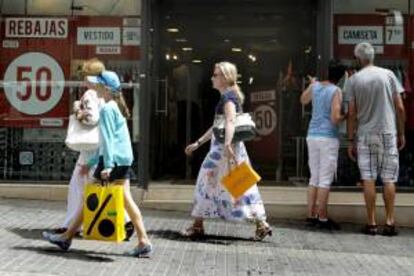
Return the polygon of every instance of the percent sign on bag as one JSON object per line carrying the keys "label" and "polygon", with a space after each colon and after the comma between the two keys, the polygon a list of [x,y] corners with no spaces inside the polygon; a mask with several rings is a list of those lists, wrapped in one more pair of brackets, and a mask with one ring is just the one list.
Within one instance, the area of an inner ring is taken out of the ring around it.
{"label": "percent sign on bag", "polygon": [[88,184],[85,189],[84,217],[83,228],[84,236],[86,239],[90,239],[119,242],[125,239],[124,218],[123,185],[107,185],[103,186],[98,184]]}

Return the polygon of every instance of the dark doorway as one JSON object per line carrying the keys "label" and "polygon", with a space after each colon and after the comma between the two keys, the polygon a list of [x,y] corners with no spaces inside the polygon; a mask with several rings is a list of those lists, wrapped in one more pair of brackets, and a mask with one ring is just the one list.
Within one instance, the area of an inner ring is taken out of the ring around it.
{"label": "dark doorway", "polygon": [[[316,13],[317,1],[310,0],[279,1],[269,0],[177,0],[169,1],[159,0],[153,9],[152,13],[156,23],[154,32],[156,36],[154,46],[155,63],[153,69],[156,87],[153,101],[156,107],[152,119],[153,125],[152,141],[154,148],[152,179],[191,179],[195,178],[208,146],[199,149],[191,159],[184,155],[184,146],[198,138],[213,124],[214,107],[219,98],[219,93],[211,88],[211,75],[215,63],[224,60],[235,63],[239,70],[239,83],[247,99],[245,110],[249,111],[249,96],[252,92],[270,89],[276,91],[281,79],[295,82],[291,89],[297,94],[288,94],[293,100],[301,89],[303,76],[314,73],[315,63]],[[266,178],[273,178],[277,165],[277,152],[274,156],[263,158],[258,154],[254,161],[261,169],[261,174]],[[301,130],[300,114],[290,107],[286,106],[293,127],[290,135],[299,135]],[[276,130],[265,134],[273,135],[269,141],[280,147],[278,140],[285,139],[289,140],[293,137],[284,138],[277,135],[277,126]],[[252,154],[263,150],[255,147],[256,141],[248,145],[252,150]],[[263,154],[270,154],[264,150]],[[294,103],[294,108],[299,107]]]}

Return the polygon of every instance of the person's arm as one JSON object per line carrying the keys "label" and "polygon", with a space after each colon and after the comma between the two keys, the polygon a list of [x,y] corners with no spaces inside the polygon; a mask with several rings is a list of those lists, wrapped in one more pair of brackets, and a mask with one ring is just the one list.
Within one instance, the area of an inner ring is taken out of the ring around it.
{"label": "person's arm", "polygon": [[110,169],[114,167],[114,163],[113,158],[114,154],[113,149],[114,138],[115,120],[115,114],[114,110],[109,107],[111,106],[105,106],[102,110],[99,123],[101,134],[102,139],[101,144],[104,162],[104,169]]}
{"label": "person's arm", "polygon": [[310,103],[312,99],[312,90],[314,83],[315,85],[316,79],[315,77],[308,76],[310,83],[306,89],[302,92],[300,99],[300,101],[302,105],[306,105]]}
{"label": "person's arm", "polygon": [[396,112],[397,124],[398,147],[400,151],[402,149],[405,147],[405,122],[406,118],[404,105],[401,97],[400,93],[395,93],[394,96],[394,103]]}
{"label": "person's arm", "polygon": [[310,83],[307,88],[302,92],[300,99],[300,101],[302,105],[306,105],[310,103],[312,99],[312,91],[313,83]]}
{"label": "person's arm", "polygon": [[197,141],[188,145],[185,149],[185,153],[190,156],[194,150],[195,151],[197,149],[206,142],[210,140],[212,136],[213,132],[213,127],[210,127]]}
{"label": "person's arm", "polygon": [[401,93],[403,93],[404,89],[394,73],[390,70],[390,83],[393,93],[393,99],[395,108],[396,116],[398,146],[399,151],[405,147],[405,122],[406,118],[404,105],[402,99]]}
{"label": "person's arm", "polygon": [[335,92],[335,94],[332,100],[331,107],[331,120],[333,124],[337,124],[341,122],[345,117],[342,113],[341,115],[342,96],[342,93],[340,89],[338,88]]}
{"label": "person's arm", "polygon": [[197,147],[199,147],[210,140],[212,136],[213,132],[213,126],[212,126],[195,142],[197,143]]}
{"label": "person's arm", "polygon": [[355,150],[355,143],[354,138],[355,140],[356,126],[356,118],[357,110],[355,98],[351,98],[349,102],[348,109],[347,123],[347,127],[348,143],[349,141],[348,148],[348,154],[351,160],[356,161]]}
{"label": "person's arm", "polygon": [[229,101],[224,105],[225,123],[225,138],[224,145],[226,146],[231,145],[233,139],[235,128],[236,112],[236,108],[234,103],[230,101]]}

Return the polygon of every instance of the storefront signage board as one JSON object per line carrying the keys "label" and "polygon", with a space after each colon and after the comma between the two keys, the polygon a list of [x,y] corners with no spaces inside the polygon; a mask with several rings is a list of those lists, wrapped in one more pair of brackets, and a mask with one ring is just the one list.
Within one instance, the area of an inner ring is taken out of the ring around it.
{"label": "storefront signage board", "polygon": [[277,138],[276,134],[277,130],[276,101],[276,90],[263,90],[261,91],[257,91],[250,93],[250,105],[249,110],[252,110],[253,118],[256,124],[257,136],[253,141],[249,143],[253,157],[268,162],[274,162],[277,152]]}
{"label": "storefront signage board", "polygon": [[123,45],[135,46],[139,46],[141,41],[141,28],[139,27],[123,27]]}
{"label": "storefront signage board", "polygon": [[65,18],[47,18],[41,17],[33,18],[15,17],[10,18],[5,18],[5,38],[49,38],[62,39],[67,38],[68,34],[68,20]]}
{"label": "storefront signage board", "polygon": [[403,45],[404,43],[404,31],[403,26],[386,26],[385,29],[385,43],[389,45]]}
{"label": "storefront signage board", "polygon": [[384,40],[383,39],[383,26],[338,26],[338,44],[349,44],[353,45],[362,42],[368,42],[372,44],[383,44]]}
{"label": "storefront signage board", "polygon": [[121,33],[120,28],[116,27],[77,27],[77,44],[80,45],[121,45]]}

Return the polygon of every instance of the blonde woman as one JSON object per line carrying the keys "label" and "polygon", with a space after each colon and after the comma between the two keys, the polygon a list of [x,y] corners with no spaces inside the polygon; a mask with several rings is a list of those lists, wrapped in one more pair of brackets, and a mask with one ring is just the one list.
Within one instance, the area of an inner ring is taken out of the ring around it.
{"label": "blonde woman", "polygon": [[[124,188],[124,200],[125,208],[138,234],[138,242],[136,247],[126,254],[136,257],[148,257],[152,252],[152,246],[146,232],[140,210],[133,200],[130,190],[130,182],[129,182],[131,167],[133,160],[132,148],[126,118],[130,117],[130,113],[120,90],[121,86],[119,78],[115,72],[109,71],[105,71],[97,76],[88,76],[88,81],[97,85],[98,95],[105,102],[100,112],[100,117],[99,124],[102,141],[96,155],[87,162],[87,166],[83,167],[82,172],[85,173],[91,168],[97,165],[94,175],[98,179],[111,181],[118,180],[122,180]],[[44,232],[44,238],[64,250],[68,250],[77,228],[81,225],[83,219],[81,211],[77,217],[71,224],[67,231],[60,235]]]}
{"label": "blonde woman", "polygon": [[201,238],[204,234],[203,220],[206,218],[222,218],[226,220],[241,221],[252,221],[256,223],[256,231],[254,236],[254,240],[262,240],[268,235],[272,235],[272,229],[266,221],[266,216],[264,206],[256,184],[237,200],[233,199],[229,193],[225,191],[221,183],[221,179],[229,170],[229,163],[234,162],[239,163],[245,161],[250,162],[243,142],[232,143],[235,128],[234,124],[236,115],[241,109],[244,97],[237,84],[237,69],[234,64],[227,62],[220,62],[215,65],[213,75],[211,79],[214,88],[220,92],[221,96],[220,100],[215,109],[215,114],[225,114],[225,139],[224,144],[217,141],[214,136],[212,131],[212,127],[194,143],[187,146],[185,150],[186,155],[190,155],[203,144],[211,139],[210,149],[202,164],[198,176],[194,196],[194,203],[191,215],[195,218],[193,225],[183,233],[190,238]]}
{"label": "blonde woman", "polygon": [[[65,219],[62,226],[53,230],[54,233],[62,233],[66,231],[72,220],[76,217],[78,212],[82,209],[83,201],[83,192],[85,183],[88,181],[88,175],[81,174],[81,168],[85,163],[94,153],[94,151],[81,151],[77,161],[69,183],[67,201],[67,211]],[[73,105],[73,111],[79,121],[86,125],[97,125],[99,120],[99,113],[102,103],[102,101],[98,98],[95,85],[89,82],[85,78],[85,85],[87,89],[82,95],[79,101],[75,101]],[[84,76],[91,75],[97,75],[105,70],[104,64],[99,59],[93,58],[84,62],[82,68],[82,73]]]}
{"label": "blonde woman", "polygon": [[[85,185],[92,177],[81,173],[81,169],[95,152],[93,151],[81,151],[77,161],[69,183],[67,201],[67,210],[65,219],[62,226],[53,230],[54,233],[64,233],[68,228],[71,222],[77,217],[77,213],[81,212],[83,204],[83,193]],[[96,84],[91,83],[85,77],[85,85],[87,89],[82,95],[79,101],[75,101],[73,105],[73,111],[77,119],[84,124],[93,126],[98,124],[100,111],[104,101],[98,97],[96,90]],[[96,76],[105,71],[105,66],[102,61],[96,58],[92,58],[85,61],[82,66],[82,76]],[[134,231],[130,218],[126,215],[126,221],[125,228],[127,233],[126,240],[129,240]]]}

